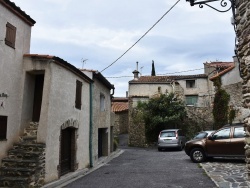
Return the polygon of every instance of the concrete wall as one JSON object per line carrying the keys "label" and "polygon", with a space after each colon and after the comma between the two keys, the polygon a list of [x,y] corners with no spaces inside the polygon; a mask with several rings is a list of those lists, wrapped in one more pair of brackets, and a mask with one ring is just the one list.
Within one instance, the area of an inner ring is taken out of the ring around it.
{"label": "concrete wall", "polygon": [[[0,4],[0,93],[4,93],[8,95],[8,97],[0,97],[0,102],[3,102],[3,106],[0,109],[0,115],[8,116],[7,129],[7,140],[3,141],[0,141],[0,159],[4,157],[8,149],[12,146],[13,142],[17,141],[19,133],[24,131],[20,129],[21,113],[22,100],[21,99],[22,93],[20,93],[22,85],[21,82],[23,74],[22,69],[22,61],[24,53],[29,53],[30,49],[31,27],[15,15],[5,8]],[[5,44],[6,26],[7,21],[16,27],[16,38],[15,49],[10,47]]]}
{"label": "concrete wall", "polygon": [[[46,143],[46,167],[45,165],[46,172],[45,181],[48,182],[58,179],[58,170],[60,151],[60,134],[62,125],[67,121],[72,119],[80,123],[77,130],[76,153],[76,160],[78,164],[78,169],[82,169],[89,166],[89,111],[90,103],[89,84],[81,78],[64,68],[54,63],[50,60],[33,60],[30,58],[25,58],[24,65],[25,71],[36,71],[41,70],[45,72],[43,95],[42,105],[40,118],[38,132],[38,142]],[[82,82],[82,103],[81,110],[75,108],[76,79]],[[25,102],[30,103],[26,99]],[[27,104],[28,106],[32,106],[31,104]]]}

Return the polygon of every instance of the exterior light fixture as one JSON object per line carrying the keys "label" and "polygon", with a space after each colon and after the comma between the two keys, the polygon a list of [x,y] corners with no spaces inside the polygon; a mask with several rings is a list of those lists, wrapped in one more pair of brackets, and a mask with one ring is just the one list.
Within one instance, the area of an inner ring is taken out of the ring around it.
{"label": "exterior light fixture", "polygon": [[[185,1],[190,2],[191,7],[192,6],[197,5],[199,5],[200,8],[203,8],[203,5],[205,5],[219,12],[226,12],[230,10],[232,8],[233,13],[235,16],[235,1],[237,0],[187,0]],[[220,5],[222,8],[222,10],[221,10],[210,5],[209,3],[216,2],[216,1],[220,1]]]}

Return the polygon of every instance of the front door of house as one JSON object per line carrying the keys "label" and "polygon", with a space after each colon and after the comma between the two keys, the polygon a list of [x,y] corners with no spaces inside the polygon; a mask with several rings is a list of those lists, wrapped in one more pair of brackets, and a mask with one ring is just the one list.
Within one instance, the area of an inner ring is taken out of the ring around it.
{"label": "front door of house", "polygon": [[61,152],[60,165],[61,173],[59,174],[63,175],[69,172],[73,171],[73,166],[74,150],[73,148],[75,139],[74,137],[74,133],[75,129],[71,128],[66,128],[61,131]]}

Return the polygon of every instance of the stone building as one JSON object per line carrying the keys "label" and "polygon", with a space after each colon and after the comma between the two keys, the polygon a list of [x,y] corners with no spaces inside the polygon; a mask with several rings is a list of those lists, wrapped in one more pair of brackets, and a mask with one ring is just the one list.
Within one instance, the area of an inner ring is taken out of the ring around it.
{"label": "stone building", "polygon": [[76,171],[80,171],[95,165],[100,157],[109,155],[112,151],[113,141],[111,113],[111,90],[115,88],[98,72],[93,73],[91,77],[69,63],[58,57],[49,55],[30,54],[31,27],[35,24],[34,20],[12,2],[8,0],[0,0],[0,39],[5,39],[0,42],[0,87],[0,158],[1,162],[0,173],[0,187],[39,187],[43,185],[65,177],[70,173]]}
{"label": "stone building", "polygon": [[[213,119],[212,120],[211,106],[214,93],[213,85],[209,78],[207,74],[187,75],[181,75],[159,76],[143,76],[139,77],[139,73],[137,69],[132,73],[134,73],[134,79],[129,82],[129,144],[135,146],[144,146],[145,144],[144,126],[142,123],[134,122],[132,117],[134,113],[138,113],[135,110],[138,101],[147,101],[149,98],[168,93],[172,92],[180,99],[182,99],[186,104],[189,116],[196,121],[202,121],[205,129],[208,125],[212,125]],[[203,121],[205,116],[208,121]]]}

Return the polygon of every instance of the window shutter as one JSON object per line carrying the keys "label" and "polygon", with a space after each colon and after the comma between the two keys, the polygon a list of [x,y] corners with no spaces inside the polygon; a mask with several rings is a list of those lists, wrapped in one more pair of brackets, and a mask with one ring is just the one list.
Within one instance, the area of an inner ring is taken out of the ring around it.
{"label": "window shutter", "polygon": [[15,48],[16,32],[16,27],[15,27],[9,23],[7,23],[6,26],[6,33],[5,44],[11,47]]}
{"label": "window shutter", "polygon": [[76,93],[75,102],[75,106],[77,109],[81,109],[81,104],[82,104],[81,100],[82,92],[82,81],[81,83],[78,79],[76,82]]}

